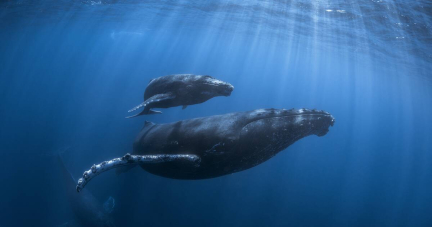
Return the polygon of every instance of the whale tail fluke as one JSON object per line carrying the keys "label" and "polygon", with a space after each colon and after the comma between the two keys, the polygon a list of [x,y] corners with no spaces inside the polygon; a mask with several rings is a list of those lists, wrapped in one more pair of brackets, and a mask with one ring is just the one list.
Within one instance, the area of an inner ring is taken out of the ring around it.
{"label": "whale tail fluke", "polygon": [[113,197],[109,196],[109,198],[104,202],[103,206],[104,210],[107,214],[111,214],[113,211],[115,207],[115,199]]}
{"label": "whale tail fluke", "polygon": [[63,158],[60,152],[59,154],[58,152],[57,156],[57,160],[60,165],[62,174],[63,174],[63,177],[67,178],[69,177],[73,180],[71,181],[75,181],[74,177],[72,175],[66,167],[64,163]]}

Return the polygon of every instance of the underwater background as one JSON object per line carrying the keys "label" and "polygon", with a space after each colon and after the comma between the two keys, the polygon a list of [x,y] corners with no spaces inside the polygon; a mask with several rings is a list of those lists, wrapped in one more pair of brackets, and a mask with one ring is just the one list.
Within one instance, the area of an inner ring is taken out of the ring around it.
{"label": "underwater background", "polygon": [[[158,123],[263,108],[315,108],[330,112],[337,121],[325,137],[310,136],[297,142],[271,159],[249,170],[208,180],[175,180],[156,176],[137,168],[120,175],[110,171],[93,180],[86,188],[102,203],[110,196],[116,199],[112,215],[117,226],[432,226],[432,5],[431,1],[373,0],[343,0],[185,1],[108,0],[104,1],[28,0],[5,0],[0,2],[0,226],[63,226],[75,217],[65,193],[58,154],[62,155],[65,165],[76,179],[92,165],[132,151],[132,143],[146,120]],[[143,91],[151,78],[180,73],[209,75],[235,85],[231,97],[218,97],[183,110],[179,107],[162,110],[164,114],[125,119],[128,110],[143,101]]]}

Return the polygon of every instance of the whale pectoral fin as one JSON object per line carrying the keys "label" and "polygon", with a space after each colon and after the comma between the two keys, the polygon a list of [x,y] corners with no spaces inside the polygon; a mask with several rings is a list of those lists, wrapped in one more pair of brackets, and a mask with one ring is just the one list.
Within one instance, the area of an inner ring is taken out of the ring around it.
{"label": "whale pectoral fin", "polygon": [[138,109],[140,109],[140,108],[145,106],[146,104],[146,102],[142,102],[142,103],[129,110],[128,111],[128,112],[132,112]]}
{"label": "whale pectoral fin", "polygon": [[162,94],[158,94],[151,97],[146,100],[142,103],[135,107],[129,110],[128,112],[131,112],[136,110],[142,107],[145,109],[138,114],[131,116],[126,117],[126,118],[130,118],[142,115],[153,114],[159,114],[163,113],[161,111],[157,111],[151,110],[149,106],[150,104],[160,102],[165,100],[172,99],[176,97],[174,94],[170,93],[166,93]]}
{"label": "whale pectoral fin", "polygon": [[127,118],[131,118],[136,117],[142,115],[157,114],[163,114],[161,113],[163,112],[150,109],[147,105],[140,113],[130,116],[125,117]]}
{"label": "whale pectoral fin", "polygon": [[167,162],[186,161],[192,163],[197,167],[200,165],[201,159],[197,155],[189,154],[169,154],[147,155],[133,155],[127,154],[120,158],[115,158],[109,161],[105,161],[97,165],[93,165],[90,170],[84,172],[83,177],[79,179],[76,188],[77,192],[81,191],[89,181],[99,174],[114,168],[131,165],[135,165],[137,164],[141,165],[148,164],[154,164]]}
{"label": "whale pectoral fin", "polygon": [[186,109],[187,107],[187,105],[183,105],[182,108],[182,109]]}
{"label": "whale pectoral fin", "polygon": [[130,116],[124,117],[127,118],[131,118],[136,117],[141,115],[145,115],[148,114],[149,110],[151,109],[148,108],[144,108],[140,113]]}
{"label": "whale pectoral fin", "polygon": [[154,103],[160,102],[165,100],[172,99],[176,97],[175,95],[169,92],[169,93],[158,94],[151,97],[144,101],[144,106],[148,106],[149,104]]}
{"label": "whale pectoral fin", "polygon": [[158,111],[150,109],[147,114],[162,114],[162,112],[160,111]]}

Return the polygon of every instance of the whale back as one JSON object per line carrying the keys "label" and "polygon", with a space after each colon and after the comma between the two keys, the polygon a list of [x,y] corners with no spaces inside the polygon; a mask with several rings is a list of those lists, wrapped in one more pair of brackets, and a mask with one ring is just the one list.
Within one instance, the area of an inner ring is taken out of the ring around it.
{"label": "whale back", "polygon": [[202,155],[204,155],[206,150],[210,150],[209,144],[226,143],[226,144],[233,143],[237,140],[241,127],[240,121],[242,117],[240,113],[232,113],[234,114],[219,115],[208,117],[191,119],[165,124],[158,124],[145,126],[138,135],[134,144],[134,154],[146,155],[151,154],[187,154],[192,153]]}
{"label": "whale back", "polygon": [[199,79],[201,77],[197,75],[187,74],[179,74],[177,75],[171,75],[159,77],[151,80],[147,86],[147,87],[144,94],[144,100],[146,100],[155,95],[160,94],[171,92],[175,92],[180,89],[180,88],[185,87],[190,83]]}

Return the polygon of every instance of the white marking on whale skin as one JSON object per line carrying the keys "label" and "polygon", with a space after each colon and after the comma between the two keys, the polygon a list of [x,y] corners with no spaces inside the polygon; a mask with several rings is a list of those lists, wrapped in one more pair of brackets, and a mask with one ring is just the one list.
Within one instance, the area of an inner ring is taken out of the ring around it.
{"label": "white marking on whale skin", "polygon": [[227,84],[224,82],[219,80],[213,79],[214,80],[210,80],[213,84],[220,85]]}
{"label": "white marking on whale skin", "polygon": [[216,149],[218,146],[223,146],[226,144],[221,142],[220,142],[214,145],[209,149],[204,152],[208,153],[221,154],[225,153],[223,152],[217,152]]}
{"label": "white marking on whale skin", "polygon": [[298,115],[295,119],[295,124],[301,123],[304,119],[305,118],[301,115]]}
{"label": "white marking on whale skin", "polygon": [[224,85],[228,85],[229,84],[225,82],[217,79],[211,78],[207,78],[206,81],[207,83],[206,84],[218,86]]}

